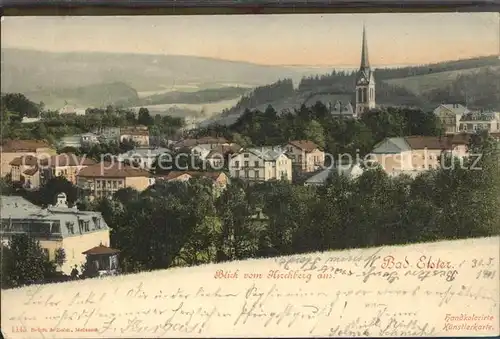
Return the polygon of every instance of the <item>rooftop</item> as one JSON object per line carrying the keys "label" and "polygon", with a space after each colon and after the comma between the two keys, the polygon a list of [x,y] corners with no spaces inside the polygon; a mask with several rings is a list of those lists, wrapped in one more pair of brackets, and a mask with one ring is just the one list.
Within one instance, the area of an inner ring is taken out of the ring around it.
{"label": "rooftop", "polygon": [[39,159],[36,157],[32,155],[24,155],[26,156],[22,156],[14,158],[9,164],[9,165],[14,166],[22,166],[20,165],[27,166],[36,166],[38,163]]}
{"label": "rooftop", "polygon": [[51,146],[44,140],[6,140],[0,147],[1,152],[23,152],[21,151],[30,152],[36,152],[37,149],[42,148],[48,148]]}
{"label": "rooftop", "polygon": [[[0,214],[2,221],[8,220],[11,222],[22,221],[22,223],[17,223],[9,227],[3,221],[1,231],[4,232],[14,232],[18,233],[27,232],[23,227],[31,221],[33,222],[29,231],[34,233],[39,232],[52,234],[56,236],[65,237],[75,236],[102,230],[109,230],[108,226],[102,217],[101,213],[90,211],[80,211],[74,207],[70,208],[67,206],[65,198],[58,197],[58,204],[45,208],[35,205],[22,197],[16,196],[6,196],[2,195],[0,199],[1,201],[1,209]],[[84,225],[88,225],[88,230],[85,229]]]}
{"label": "rooftop", "polygon": [[81,166],[79,165],[87,166],[96,164],[95,160],[85,157],[79,157],[72,153],[60,153],[62,154],[52,156],[48,158],[41,160],[40,164],[46,166],[52,167],[75,166]]}
{"label": "rooftop", "polygon": [[82,254],[87,255],[109,255],[116,254],[120,252],[120,250],[115,249],[99,244],[101,245],[92,248],[83,252],[82,253]]}
{"label": "rooftop", "polygon": [[143,169],[133,167],[117,161],[111,162],[103,162],[92,165],[84,168],[78,173],[77,177],[108,177],[112,178],[135,177],[150,177],[150,173]]}
{"label": "rooftop", "polygon": [[319,146],[313,142],[308,140],[295,140],[293,141],[289,141],[289,145],[290,144],[306,152],[312,152],[315,150],[319,149]]}
{"label": "rooftop", "polygon": [[249,152],[266,161],[276,161],[280,156],[285,154],[285,150],[280,147],[270,146],[262,146],[264,147],[249,148],[245,150],[244,149],[241,153]]}

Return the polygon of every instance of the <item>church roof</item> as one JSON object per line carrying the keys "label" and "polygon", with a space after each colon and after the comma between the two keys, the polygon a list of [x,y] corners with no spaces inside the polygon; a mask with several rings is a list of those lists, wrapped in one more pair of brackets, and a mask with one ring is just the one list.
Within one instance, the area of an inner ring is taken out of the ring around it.
{"label": "church roof", "polygon": [[370,66],[368,54],[368,48],[366,36],[366,30],[364,25],[363,28],[362,53],[360,69],[370,69]]}

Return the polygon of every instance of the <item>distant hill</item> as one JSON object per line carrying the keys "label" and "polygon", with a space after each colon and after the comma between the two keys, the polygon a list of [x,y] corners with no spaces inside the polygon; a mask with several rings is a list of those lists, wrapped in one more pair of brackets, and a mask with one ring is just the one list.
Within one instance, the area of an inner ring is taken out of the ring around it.
{"label": "distant hill", "polygon": [[191,85],[198,86],[203,89],[208,88],[203,84],[229,84],[233,86],[241,84],[256,86],[273,82],[285,77],[290,77],[298,81],[306,73],[312,71],[281,66],[270,66],[193,56],[136,54],[120,53],[81,52],[56,53],[23,49],[1,48],[1,62],[2,92],[28,92],[84,86],[102,83],[124,82],[139,92],[161,90],[181,85]]}
{"label": "distant hill", "polygon": [[129,102],[133,102],[139,100],[139,98],[136,90],[125,83],[121,82],[115,82],[113,83],[106,83],[55,90],[44,90],[29,92],[25,92],[25,95],[31,100],[35,102],[43,101],[46,106],[53,109],[62,107],[67,103],[75,106],[84,108],[91,107],[104,107],[108,105],[123,105]]}
{"label": "distant hill", "polygon": [[164,104],[197,104],[210,103],[233,99],[237,98],[244,94],[249,92],[251,89],[240,87],[224,87],[220,88],[207,89],[193,92],[184,92],[176,91],[165,93],[152,95],[138,100],[134,103],[134,106],[163,105]]}

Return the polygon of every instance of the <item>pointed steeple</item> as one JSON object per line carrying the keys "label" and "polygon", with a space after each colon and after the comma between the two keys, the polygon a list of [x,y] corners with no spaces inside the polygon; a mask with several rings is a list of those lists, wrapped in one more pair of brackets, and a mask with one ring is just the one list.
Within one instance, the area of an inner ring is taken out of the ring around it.
{"label": "pointed steeple", "polygon": [[365,25],[363,25],[362,47],[362,52],[360,69],[369,69],[370,67],[368,55],[368,48],[366,36],[366,32]]}

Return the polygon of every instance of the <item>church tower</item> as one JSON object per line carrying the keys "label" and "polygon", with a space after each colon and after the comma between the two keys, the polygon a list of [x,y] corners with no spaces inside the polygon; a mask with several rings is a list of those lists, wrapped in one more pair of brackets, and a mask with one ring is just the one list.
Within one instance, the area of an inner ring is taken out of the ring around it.
{"label": "church tower", "polygon": [[376,105],[375,100],[375,81],[373,73],[370,67],[368,54],[368,50],[365,27],[363,26],[361,61],[361,65],[356,78],[356,100],[355,113],[358,117],[369,110],[374,109]]}

